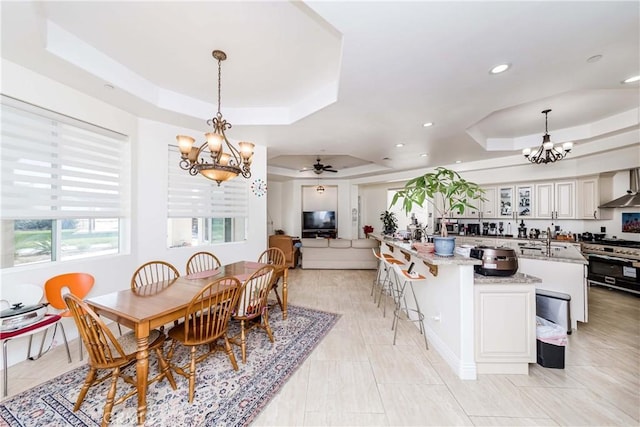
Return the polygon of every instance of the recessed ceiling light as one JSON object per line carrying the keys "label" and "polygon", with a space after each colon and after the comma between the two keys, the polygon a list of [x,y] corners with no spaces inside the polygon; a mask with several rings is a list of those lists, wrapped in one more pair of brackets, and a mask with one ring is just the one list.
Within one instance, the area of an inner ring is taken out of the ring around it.
{"label": "recessed ceiling light", "polygon": [[429,155],[427,153],[423,153],[419,155],[422,157],[426,157]]}
{"label": "recessed ceiling light", "polygon": [[636,76],[631,77],[624,80],[622,83],[626,84],[630,83],[634,83],[635,82],[640,81],[640,75],[636,75]]}
{"label": "recessed ceiling light", "polygon": [[490,70],[490,74],[498,74],[504,72],[510,68],[510,64],[501,64],[495,66]]}
{"label": "recessed ceiling light", "polygon": [[403,143],[399,143],[395,145],[397,148],[400,148],[404,146],[404,145]]}
{"label": "recessed ceiling light", "polygon": [[462,163],[462,160],[456,160],[455,163],[458,164]]}
{"label": "recessed ceiling light", "polygon": [[427,122],[423,124],[423,127],[430,127],[434,125],[434,123],[432,122]]}
{"label": "recessed ceiling light", "polygon": [[594,55],[588,58],[587,61],[589,63],[593,63],[597,62],[602,59],[603,55],[597,54],[599,55]]}

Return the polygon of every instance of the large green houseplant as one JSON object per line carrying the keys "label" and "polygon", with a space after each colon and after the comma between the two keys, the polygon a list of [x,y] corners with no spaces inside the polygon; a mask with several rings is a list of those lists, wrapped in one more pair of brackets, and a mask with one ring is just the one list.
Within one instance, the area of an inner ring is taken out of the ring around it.
{"label": "large green houseplant", "polygon": [[[409,214],[414,204],[424,208],[425,202],[431,203],[438,218],[442,218],[441,238],[448,238],[446,223],[454,210],[462,214],[466,208],[477,208],[471,202],[484,200],[484,192],[479,185],[464,179],[455,171],[439,166],[434,172],[430,172],[409,180],[401,190],[397,191],[392,200],[391,206],[402,200],[404,210]],[[436,255],[452,255],[455,247],[455,243],[452,237],[449,243],[445,243],[446,251],[438,251],[438,243],[434,240],[436,247]]]}

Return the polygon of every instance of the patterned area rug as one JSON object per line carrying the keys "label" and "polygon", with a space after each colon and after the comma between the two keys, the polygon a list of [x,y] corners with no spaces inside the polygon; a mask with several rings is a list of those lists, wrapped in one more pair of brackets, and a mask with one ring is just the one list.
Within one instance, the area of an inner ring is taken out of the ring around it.
{"label": "patterned area rug", "polygon": [[[295,306],[288,306],[288,320],[283,320],[279,309],[271,310],[270,319],[275,341],[272,345],[264,331],[255,329],[248,334],[247,364],[242,365],[239,347],[233,346],[240,370],[234,371],[225,352],[217,352],[198,365],[194,403],[188,404],[188,379],[174,373],[178,390],[172,390],[167,380],[153,384],[148,388],[146,426],[238,426],[247,425],[253,420],[339,319],[339,315]],[[86,365],[6,400],[0,406],[1,425],[16,426],[99,426],[107,393],[108,381],[91,388],[78,412],[73,413],[73,406],[88,370]],[[113,408],[112,425],[123,426],[136,425],[137,394]],[[188,362],[189,354],[185,347],[178,346],[173,359],[181,366]],[[119,379],[117,395],[123,395],[130,389],[128,384]],[[157,372],[157,360],[150,354],[150,374]],[[135,376],[135,363],[124,372]]]}

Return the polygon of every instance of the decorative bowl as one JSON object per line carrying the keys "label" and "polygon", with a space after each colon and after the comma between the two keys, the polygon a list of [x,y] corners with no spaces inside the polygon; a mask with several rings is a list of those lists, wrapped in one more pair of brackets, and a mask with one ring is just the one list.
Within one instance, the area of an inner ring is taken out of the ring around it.
{"label": "decorative bowl", "polygon": [[416,242],[412,244],[412,247],[420,253],[433,253],[434,251],[434,243],[426,243]]}

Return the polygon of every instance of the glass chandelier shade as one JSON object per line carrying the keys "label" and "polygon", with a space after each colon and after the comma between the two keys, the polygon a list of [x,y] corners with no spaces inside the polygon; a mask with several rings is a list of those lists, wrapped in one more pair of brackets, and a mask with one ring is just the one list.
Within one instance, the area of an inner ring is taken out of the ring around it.
{"label": "glass chandelier shade", "polygon": [[522,153],[526,159],[535,164],[542,164],[553,163],[566,157],[573,147],[573,142],[565,142],[562,146],[561,150],[555,147],[553,142],[551,142],[550,136],[548,133],[548,113],[552,111],[550,108],[541,112],[545,115],[545,132],[541,146],[534,152],[529,148],[522,149]]}
{"label": "glass chandelier shade", "polygon": [[[194,146],[195,139],[186,135],[176,135],[179,150],[181,154],[180,167],[195,176],[199,173],[206,178],[216,181],[219,186],[221,182],[229,180],[241,175],[245,178],[251,178],[251,165],[254,152],[254,144],[249,142],[238,142],[238,149],[227,139],[226,131],[233,126],[224,119],[220,111],[221,99],[221,62],[227,58],[225,53],[215,49],[211,54],[218,62],[218,111],[212,119],[207,120],[207,124],[213,128],[211,132],[205,133],[205,142],[199,146]],[[205,152],[209,154],[208,159]]]}

